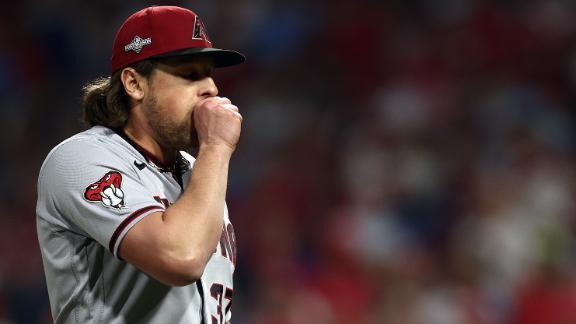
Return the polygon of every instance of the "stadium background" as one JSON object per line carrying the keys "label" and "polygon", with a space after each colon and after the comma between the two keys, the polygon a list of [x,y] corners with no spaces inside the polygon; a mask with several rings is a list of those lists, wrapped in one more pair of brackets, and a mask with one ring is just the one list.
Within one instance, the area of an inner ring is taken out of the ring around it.
{"label": "stadium background", "polygon": [[[528,1],[437,1],[219,0],[215,1],[162,1],[192,8],[204,18],[214,45],[242,50],[249,58],[245,65],[216,73],[219,89],[242,109],[245,118],[240,146],[233,159],[228,197],[239,244],[239,259],[233,310],[235,323],[390,323],[395,324],[576,323],[576,246],[574,117],[576,68],[576,2],[566,0]],[[80,129],[79,104],[83,82],[108,73],[111,43],[118,25],[132,12],[160,1],[113,1],[32,0],[3,2],[0,16],[0,323],[45,323],[50,317],[34,224],[35,186],[39,165],[52,146]]]}

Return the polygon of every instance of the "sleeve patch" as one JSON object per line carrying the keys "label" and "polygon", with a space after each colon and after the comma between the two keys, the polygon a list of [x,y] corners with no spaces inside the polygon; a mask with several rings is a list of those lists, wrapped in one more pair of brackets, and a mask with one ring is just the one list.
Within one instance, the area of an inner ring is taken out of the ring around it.
{"label": "sleeve patch", "polygon": [[84,192],[84,198],[90,202],[101,202],[105,207],[109,207],[119,209],[124,207],[124,193],[121,188],[122,184],[122,175],[116,171],[110,171],[104,175],[101,179],[89,185]]}

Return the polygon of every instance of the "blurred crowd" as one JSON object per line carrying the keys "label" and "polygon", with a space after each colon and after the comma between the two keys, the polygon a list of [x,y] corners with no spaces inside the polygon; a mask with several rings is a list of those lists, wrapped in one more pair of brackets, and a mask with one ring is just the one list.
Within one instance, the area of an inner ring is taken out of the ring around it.
{"label": "blurred crowd", "polygon": [[[216,46],[238,49],[247,55],[247,64],[215,73],[220,92],[238,105],[244,114],[242,138],[232,163],[227,199],[239,244],[233,312],[234,323],[274,324],[311,323],[466,324],[500,324],[576,323],[576,156],[575,135],[576,75],[576,3],[568,0],[468,1],[217,0],[213,1],[162,1],[191,8],[201,15]],[[108,74],[112,40],[120,23],[132,12],[157,2],[111,0],[79,3],[69,0],[6,2],[0,12],[0,210],[0,323],[48,323],[50,315],[35,227],[36,178],[43,159],[54,145],[82,128],[80,107],[81,87],[88,80]]]}

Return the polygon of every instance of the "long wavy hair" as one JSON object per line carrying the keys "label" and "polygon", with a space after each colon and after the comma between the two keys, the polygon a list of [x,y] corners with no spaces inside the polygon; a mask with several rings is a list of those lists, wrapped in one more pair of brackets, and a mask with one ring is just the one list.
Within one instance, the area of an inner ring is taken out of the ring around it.
{"label": "long wavy hair", "polygon": [[[103,77],[93,80],[86,84],[83,88],[84,93],[82,102],[83,112],[83,122],[89,127],[99,125],[115,129],[119,129],[125,126],[130,113],[129,99],[121,80],[121,70],[117,71],[110,77]],[[152,74],[156,65],[155,61],[151,60],[146,60],[137,63],[131,66],[140,74],[147,78]]]}

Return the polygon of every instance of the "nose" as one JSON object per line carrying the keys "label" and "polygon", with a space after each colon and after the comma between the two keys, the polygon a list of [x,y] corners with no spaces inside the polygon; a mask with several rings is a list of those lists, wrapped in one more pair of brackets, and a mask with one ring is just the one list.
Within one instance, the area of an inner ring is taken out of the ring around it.
{"label": "nose", "polygon": [[218,89],[212,77],[207,77],[201,80],[201,84],[199,88],[199,96],[203,98],[205,98],[217,96],[218,92]]}

